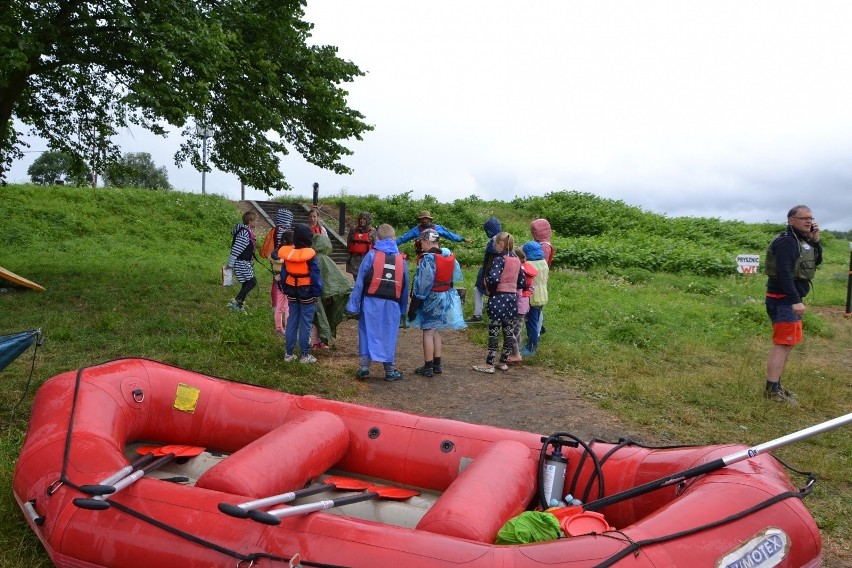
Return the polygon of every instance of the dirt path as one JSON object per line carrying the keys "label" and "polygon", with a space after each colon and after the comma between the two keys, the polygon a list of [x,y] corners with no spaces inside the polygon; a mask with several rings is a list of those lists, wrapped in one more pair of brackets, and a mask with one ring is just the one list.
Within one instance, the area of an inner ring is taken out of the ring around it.
{"label": "dirt path", "polygon": [[[485,349],[470,342],[465,332],[442,332],[444,373],[428,379],[413,373],[414,368],[423,364],[421,329],[400,329],[397,351],[397,366],[405,375],[402,381],[386,382],[381,364],[371,366],[371,378],[360,382],[356,401],[370,405],[545,434],[568,431],[585,440],[597,439],[616,440],[623,436],[647,443],[652,442],[653,436],[629,428],[619,419],[587,402],[572,389],[569,377],[558,376],[546,369],[523,365],[490,375],[474,371],[472,366],[484,363]],[[357,366],[357,321],[346,321],[339,327],[336,349],[319,354],[325,364],[348,367],[353,374]]]}

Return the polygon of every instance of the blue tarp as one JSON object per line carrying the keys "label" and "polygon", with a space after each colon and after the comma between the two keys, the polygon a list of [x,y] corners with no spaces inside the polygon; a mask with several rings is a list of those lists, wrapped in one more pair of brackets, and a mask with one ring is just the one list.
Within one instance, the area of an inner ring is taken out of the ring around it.
{"label": "blue tarp", "polygon": [[13,334],[0,336],[0,372],[4,369],[40,337],[41,333],[41,329],[34,329]]}

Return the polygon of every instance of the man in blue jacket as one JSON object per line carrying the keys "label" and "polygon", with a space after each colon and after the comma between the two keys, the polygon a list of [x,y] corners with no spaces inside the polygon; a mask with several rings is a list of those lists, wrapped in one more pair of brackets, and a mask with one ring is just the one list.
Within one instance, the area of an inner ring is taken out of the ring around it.
{"label": "man in blue jacket", "polygon": [[819,229],[810,209],[804,205],[797,205],[788,211],[787,228],[772,241],[768,247],[766,261],[767,285],[765,302],[767,313],[773,325],[773,345],[768,357],[766,382],[764,394],[766,398],[773,401],[796,405],[795,394],[781,386],[781,377],[789,355],[795,345],[802,341],[802,316],[805,311],[803,300],[810,290],[810,283],[814,276],[816,268],[822,261],[822,249]]}

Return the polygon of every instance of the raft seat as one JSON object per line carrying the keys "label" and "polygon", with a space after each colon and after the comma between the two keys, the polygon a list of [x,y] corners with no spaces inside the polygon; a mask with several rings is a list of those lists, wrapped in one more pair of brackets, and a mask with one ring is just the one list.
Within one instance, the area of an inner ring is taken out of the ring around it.
{"label": "raft seat", "polygon": [[470,464],[437,500],[418,523],[416,528],[425,531],[487,543],[494,543],[499,529],[509,520],[523,511],[532,499],[536,484],[536,460],[528,447],[517,441],[505,440],[496,442],[474,459]]}
{"label": "raft seat", "polygon": [[330,412],[320,411],[311,411],[285,423],[230,455],[199,477],[196,483],[197,487],[257,498],[299,489],[341,460],[349,447],[350,438],[348,430],[340,418]]}

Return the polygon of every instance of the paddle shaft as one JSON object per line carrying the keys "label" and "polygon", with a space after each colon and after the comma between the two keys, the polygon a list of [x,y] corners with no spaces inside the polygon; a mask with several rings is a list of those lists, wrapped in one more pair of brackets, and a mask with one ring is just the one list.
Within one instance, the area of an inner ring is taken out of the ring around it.
{"label": "paddle shaft", "polygon": [[94,495],[102,495],[109,494],[114,492],[114,484],[128,475],[137,469],[143,467],[155,459],[156,456],[152,453],[141,456],[128,465],[102,480],[97,485],[84,485],[79,488],[82,492]]}
{"label": "paddle shaft", "polygon": [[596,511],[607,506],[636,497],[666,486],[679,483],[684,480],[715,471],[735,463],[814,436],[843,426],[852,423],[852,413],[833,419],[729,455],[683,471],[674,473],[636,487],[584,504],[582,508],[586,511]]}
{"label": "paddle shaft", "polygon": [[221,503],[217,506],[221,512],[233,516],[246,519],[248,511],[274,505],[290,502],[298,498],[336,489],[336,485],[331,483],[325,484],[315,485],[301,489],[277,495],[246,502],[237,505],[233,505],[226,503]]}
{"label": "paddle shaft", "polygon": [[375,499],[381,495],[376,492],[367,492],[348,496],[290,507],[265,512],[253,510],[249,513],[249,517],[256,521],[266,524],[279,524],[282,518],[297,516],[317,511],[330,509],[335,507]]}

